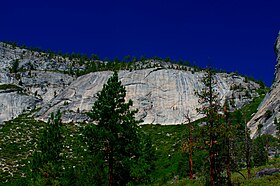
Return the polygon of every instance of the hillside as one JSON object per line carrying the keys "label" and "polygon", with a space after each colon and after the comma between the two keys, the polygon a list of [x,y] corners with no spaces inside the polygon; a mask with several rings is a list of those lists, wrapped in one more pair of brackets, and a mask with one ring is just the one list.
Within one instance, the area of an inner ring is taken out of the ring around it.
{"label": "hillside", "polygon": [[[87,121],[90,119],[84,114],[89,111],[95,99],[96,94],[111,75],[113,71],[107,71],[113,68],[120,68],[119,76],[127,91],[127,99],[132,99],[134,103],[134,107],[140,110],[137,117],[143,120],[145,124],[153,123],[156,124],[179,124],[185,121],[184,116],[186,112],[190,113],[191,120],[194,121],[202,117],[195,110],[201,106],[198,103],[198,99],[195,93],[202,89],[201,79],[204,74],[203,70],[199,70],[195,67],[185,66],[174,64],[157,59],[137,61],[124,63],[103,61],[80,56],[62,56],[46,52],[30,50],[3,43],[0,43],[0,49],[1,53],[0,58],[1,62],[0,83],[3,87],[0,93],[0,122],[6,121],[16,117],[24,111],[37,108],[42,108],[36,113],[36,118],[42,120],[46,121],[51,112],[54,112],[59,109],[63,112],[63,122]],[[260,87],[259,84],[246,78],[233,73],[217,73],[215,76],[217,83],[216,89],[219,93],[220,99],[224,102],[225,98],[230,99],[232,110],[239,108],[248,103],[255,97],[259,96],[257,91]],[[18,89],[12,89],[4,85],[13,85],[18,87]]]}
{"label": "hillside", "polygon": [[[203,169],[205,158],[207,155],[207,151],[197,148],[194,154],[194,164],[196,175],[198,179],[194,181],[186,180],[184,175],[186,174],[185,170],[187,161],[187,157],[183,152],[183,145],[187,136],[187,125],[170,125],[166,126],[158,125],[144,125],[140,129],[150,136],[152,145],[155,151],[155,157],[154,168],[150,175],[152,179],[151,185],[170,185],[174,180],[174,176],[180,175],[178,185],[204,185],[205,181]],[[26,113],[13,120],[6,122],[0,129],[0,155],[1,159],[0,164],[0,184],[9,185],[24,185],[25,177],[28,172],[32,159],[32,155],[36,148],[40,134],[46,125],[46,123],[35,120],[32,116],[32,113]],[[79,123],[71,123],[63,125],[65,141],[63,148],[65,170],[68,171],[75,176],[75,172],[71,172],[75,166],[79,168],[80,162],[85,160],[86,148],[80,138],[81,129],[87,124]],[[263,97],[256,99],[250,104],[239,111],[249,114],[243,118],[245,120],[249,119],[251,114],[256,112],[257,108]],[[272,179],[274,184],[280,178],[276,175],[273,177],[253,179],[253,183],[265,183],[262,185],[270,185]],[[243,179],[238,173],[233,173],[233,183],[242,185],[246,183],[250,183],[250,181]],[[279,166],[279,159],[276,164],[271,161],[268,167],[275,167]],[[257,169],[259,170],[265,166],[252,169],[253,177]],[[243,174],[247,174],[242,169]],[[196,124],[202,123],[197,121]]]}

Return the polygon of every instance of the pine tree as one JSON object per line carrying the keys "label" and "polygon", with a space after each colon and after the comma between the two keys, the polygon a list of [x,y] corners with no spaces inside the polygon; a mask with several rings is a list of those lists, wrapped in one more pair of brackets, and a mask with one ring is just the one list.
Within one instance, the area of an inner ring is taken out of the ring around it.
{"label": "pine tree", "polygon": [[[188,150],[189,158],[189,176],[190,180],[193,180],[193,130],[194,126],[193,128],[193,123],[191,123],[191,120],[189,114],[189,110],[185,116],[186,120],[187,118],[187,128],[188,126],[187,131],[188,135],[187,144],[184,143],[183,146],[184,153],[186,154],[187,150]],[[188,149],[186,148],[188,147]]]}
{"label": "pine tree", "polygon": [[252,178],[251,177],[251,160],[252,144],[252,139],[250,137],[250,131],[247,126],[246,121],[245,122],[245,157],[246,161],[247,175],[248,179]]}
{"label": "pine tree", "polygon": [[15,74],[19,71],[19,59],[16,59],[12,62],[11,66],[12,65],[10,69],[11,74],[12,73],[16,73]]}
{"label": "pine tree", "polygon": [[43,177],[45,178],[44,183],[49,184],[55,180],[56,180],[60,171],[61,159],[62,161],[61,153],[63,146],[63,130],[61,120],[61,114],[59,110],[56,114],[52,113],[50,119],[49,119],[46,127],[43,131],[39,138],[38,147],[37,151],[33,155],[31,165],[33,180],[34,181]]}
{"label": "pine tree", "polygon": [[260,166],[265,165],[268,159],[266,151],[266,137],[265,135],[261,135],[263,126],[264,125],[260,124],[258,126],[258,136],[253,142],[253,151],[254,165],[256,166]]}
{"label": "pine tree", "polygon": [[277,133],[276,133],[279,139],[280,139],[280,121],[279,123],[276,117],[274,119],[274,125],[276,125],[276,127]]}
{"label": "pine tree", "polygon": [[233,136],[232,133],[234,128],[232,126],[232,122],[230,118],[229,102],[227,98],[225,101],[225,103],[223,108],[224,114],[224,127],[222,128],[223,132],[223,136],[225,144],[225,157],[226,161],[227,177],[227,185],[230,186],[232,185],[231,180],[231,155],[232,137]]}
{"label": "pine tree", "polygon": [[125,102],[126,91],[125,88],[118,79],[118,73],[114,72],[113,76],[109,78],[106,84],[104,85],[102,90],[97,95],[98,98],[94,104],[91,111],[88,114],[95,124],[91,124],[86,126],[83,132],[84,136],[84,139],[87,143],[92,156],[98,157],[103,163],[104,167],[103,171],[107,172],[108,178],[107,185],[123,185],[136,180],[142,180],[139,178],[135,178],[135,172],[141,172],[139,164],[144,162],[143,157],[141,153],[143,149],[143,145],[140,138],[141,136],[138,125],[140,121],[135,119],[136,110],[129,110],[132,105],[132,101]]}
{"label": "pine tree", "polygon": [[207,146],[208,151],[209,155],[210,169],[210,183],[212,186],[219,182],[218,181],[218,177],[220,172],[219,167],[219,163],[221,163],[217,161],[217,156],[219,151],[219,147],[217,141],[219,136],[218,131],[220,123],[220,117],[218,113],[220,111],[221,111],[220,101],[218,97],[218,91],[217,93],[215,89],[216,87],[216,83],[214,79],[214,72],[210,69],[206,69],[206,73],[204,79],[203,77],[202,81],[204,85],[204,88],[198,93],[197,94],[199,98],[199,102],[202,106],[203,107],[198,109],[198,112],[205,115],[206,117],[205,118],[206,124],[204,127],[204,133],[203,135],[205,139],[205,143]]}

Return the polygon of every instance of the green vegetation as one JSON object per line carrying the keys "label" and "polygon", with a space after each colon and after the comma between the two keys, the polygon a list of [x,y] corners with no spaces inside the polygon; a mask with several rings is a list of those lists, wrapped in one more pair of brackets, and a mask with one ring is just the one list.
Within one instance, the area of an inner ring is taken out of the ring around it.
{"label": "green vegetation", "polygon": [[59,181],[56,179],[59,178],[62,171],[62,156],[61,154],[63,146],[63,138],[62,134],[63,132],[61,120],[61,113],[58,111],[55,115],[52,113],[47,125],[40,136],[37,147],[36,151],[33,153],[32,158],[31,165],[30,165],[32,177],[32,181],[31,181],[33,185],[56,185],[54,184]]}
{"label": "green vegetation", "polygon": [[[262,125],[258,125],[259,135],[256,139],[250,139],[246,124],[255,112],[264,95],[265,87],[261,86],[261,95],[243,108],[234,112],[229,111],[234,104],[228,97],[222,106],[219,100],[214,78],[214,74],[212,70],[207,69],[203,80],[204,88],[197,93],[202,107],[197,111],[207,117],[191,123],[187,112],[186,116],[187,122],[183,124],[174,126],[147,125],[139,126],[140,121],[136,120],[134,116],[137,110],[130,110],[133,101],[125,102],[126,91],[119,81],[116,71],[103,87],[102,91],[97,94],[97,100],[88,116],[95,121],[91,124],[81,123],[62,124],[60,120],[61,116],[59,112],[50,116],[50,120],[46,123],[35,121],[31,114],[24,114],[13,120],[5,123],[0,130],[0,183],[8,185],[137,185],[168,185],[172,184],[183,185],[227,185],[259,183],[259,180],[254,179],[250,180],[256,170],[272,162],[273,166],[279,164],[276,153],[273,161],[269,161],[269,151],[277,152],[279,145],[279,140],[269,135],[261,135]],[[93,60],[85,55],[72,53],[71,55],[66,55],[69,60],[86,67],[83,71],[76,69],[71,65],[68,73],[78,75],[94,71],[124,69],[130,70],[144,67],[149,69],[153,63],[147,64],[146,57],[142,56],[140,60],[142,65],[137,67],[136,58],[128,56],[121,60],[116,58],[112,61],[100,62],[98,56],[92,56]],[[268,179],[263,177],[265,184],[268,180],[279,181],[279,174],[275,174]],[[16,85],[1,85],[3,90],[16,88]],[[56,58],[56,54],[48,50],[48,59]],[[266,119],[272,117],[272,111],[266,111]],[[193,66],[192,73],[202,69]],[[177,69],[189,70],[176,65]],[[10,71],[17,74],[18,68]],[[277,118],[274,122],[279,128]],[[232,89],[238,89],[243,87],[232,87]],[[161,66],[161,62],[153,67]],[[170,62],[170,57],[164,60]],[[242,174],[242,180],[237,174]],[[172,63],[170,68],[175,68]],[[183,60],[179,64],[185,64]],[[251,94],[247,91],[247,96]]]}
{"label": "green vegetation", "polygon": [[[280,179],[280,173],[275,174],[271,176],[265,176],[261,178],[254,178],[248,179],[247,176],[245,180],[239,173],[234,173],[232,177],[233,183],[237,184],[235,185],[248,186],[275,186],[279,185]],[[256,167],[251,170],[252,175],[253,175],[257,174],[255,173],[266,168],[279,168],[280,166],[280,158],[276,158],[269,160],[267,164],[262,166]],[[239,171],[244,175],[246,175],[246,171],[244,170]]]}
{"label": "green vegetation", "polygon": [[1,159],[0,174],[0,185],[11,181],[12,180],[16,181],[17,179],[21,179],[22,176],[26,176],[26,172],[31,162],[31,158],[32,154],[35,149],[35,144],[38,144],[39,135],[43,128],[46,124],[43,122],[39,122],[30,117],[26,113],[13,120],[4,123],[4,124],[0,129],[0,149],[1,147],[0,154]]}
{"label": "green vegetation", "polygon": [[19,61],[20,60],[16,59],[12,62],[12,65],[10,69],[10,72],[13,73],[17,73],[19,69]]}
{"label": "green vegetation", "polygon": [[141,141],[141,135],[138,124],[142,122],[135,119],[136,110],[129,110],[132,105],[131,99],[125,104],[125,98],[126,92],[125,88],[118,79],[118,75],[115,71],[113,75],[103,87],[102,91],[97,94],[98,100],[93,104],[92,111],[88,114],[93,121],[96,121],[95,124],[90,124],[86,126],[83,132],[84,140],[89,146],[88,149],[91,153],[92,159],[98,159],[97,166],[99,170],[96,176],[96,185],[100,185],[104,184],[109,186],[116,185],[125,185],[129,183],[146,183],[150,178],[145,174],[150,171],[151,162],[147,159],[154,155],[149,152],[149,154],[145,154],[141,151],[143,150],[147,153],[145,149],[147,145]]}
{"label": "green vegetation", "polygon": [[0,90],[7,90],[11,89],[16,90],[21,90],[21,88],[16,85],[12,84],[4,84],[0,85]]}
{"label": "green vegetation", "polygon": [[[150,179],[150,184],[142,183],[145,185],[169,185],[173,183],[176,185],[203,185],[207,182],[209,171],[207,158],[209,154],[207,150],[203,147],[204,143],[201,137],[201,127],[199,127],[204,121],[203,119],[193,123],[193,169],[195,180],[189,180],[189,153],[187,144],[189,135],[188,127],[188,123],[180,125],[171,126],[153,125],[143,125],[137,130],[147,137],[144,143],[140,143],[147,155],[145,158],[152,158],[146,161],[154,162],[151,167],[146,170]],[[37,181],[32,182],[32,174],[31,170],[34,159],[34,150],[38,150],[42,141],[42,137],[48,124],[34,120],[29,114],[24,114],[13,120],[6,122],[0,130],[0,155],[1,159],[0,174],[0,183],[7,185],[44,185],[47,177],[38,177]],[[69,123],[71,124],[62,124],[62,147],[60,155],[62,172],[59,175],[54,172],[58,169],[53,167],[54,163],[47,163],[39,169],[42,173],[47,173],[50,182],[59,183],[66,185],[92,185],[92,181],[105,176],[107,180],[106,169],[100,158],[95,158],[90,150],[90,146],[82,138],[84,129],[88,124]],[[247,171],[245,164],[239,164],[239,167],[232,168],[232,174],[231,179],[233,184],[250,185],[261,183],[264,185],[270,185],[280,180],[279,175],[268,176],[261,178],[254,178],[247,180],[242,177],[239,172],[246,176]],[[249,119],[256,110],[258,105],[263,97],[258,97],[251,104],[247,105],[242,109],[231,114],[232,125]],[[255,158],[251,160],[251,176],[253,177],[256,171],[266,167],[279,167],[279,159],[274,159],[267,162],[263,162],[266,166],[254,167],[257,163]],[[279,145],[278,141],[269,136],[269,144],[270,148]],[[259,154],[253,152],[259,148],[256,142],[251,142],[252,156]],[[239,152],[244,155],[244,149],[241,144]],[[102,172],[99,166],[104,167],[104,171]],[[262,140],[267,139],[263,135]],[[239,157],[238,152],[235,157]],[[241,138],[240,134],[237,138]],[[140,167],[145,169],[145,166]]]}

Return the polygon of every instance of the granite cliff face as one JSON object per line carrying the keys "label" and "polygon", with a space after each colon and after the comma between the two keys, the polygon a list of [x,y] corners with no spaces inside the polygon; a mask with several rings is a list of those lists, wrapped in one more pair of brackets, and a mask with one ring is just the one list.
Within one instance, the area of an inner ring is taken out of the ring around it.
{"label": "granite cliff face", "polygon": [[274,48],[275,46],[276,59],[277,63],[275,67],[275,78],[272,86],[270,91],[267,94],[262,102],[258,108],[258,111],[254,116],[249,122],[247,125],[250,128],[251,132],[251,137],[256,137],[258,134],[258,125],[263,125],[262,131],[261,129],[262,134],[276,134],[276,127],[274,124],[275,117],[280,123],[280,69],[280,31],[279,34],[277,38],[275,44]]}
{"label": "granite cliff face", "polygon": [[[106,71],[90,73],[79,77],[62,73],[70,69],[84,69],[85,67],[76,63],[68,58],[59,56],[49,57],[46,53],[30,51],[26,49],[22,49],[5,44],[0,43],[0,122],[14,118],[26,110],[37,108],[41,109],[35,114],[37,118],[46,121],[51,112],[56,112],[59,108],[63,113],[63,122],[77,122],[89,121],[85,113],[91,110],[92,105],[96,99],[96,93],[101,90],[103,85],[108,79],[112,75],[112,71]],[[196,108],[199,108],[198,99],[194,93],[202,88],[201,79],[204,75],[204,71],[196,71],[190,67],[179,70],[179,65],[176,65],[155,60],[147,60],[144,65],[138,70],[123,70],[119,72],[119,77],[127,91],[127,99],[132,99],[134,104],[134,108],[139,109],[137,117],[146,123],[163,124],[179,124],[185,121],[184,115],[188,112],[192,121],[204,117],[196,112]],[[239,108],[251,101],[253,97],[259,96],[255,91],[260,87],[256,82],[249,81],[242,77],[235,74],[218,73],[214,76],[217,82],[217,90],[220,94],[222,102],[227,98],[231,99],[234,108]],[[15,62],[18,62],[18,68],[17,72],[12,72]]]}
{"label": "granite cliff face", "polygon": [[[14,118],[25,111],[34,109],[42,106],[52,99],[74,80],[74,78],[68,75],[54,71],[63,71],[68,69],[68,67],[72,62],[68,60],[61,63],[58,57],[55,59],[49,59],[46,53],[38,52],[11,46],[0,42],[0,123]],[[17,72],[13,72],[12,69],[17,69]],[[14,85],[16,88],[6,85]]]}
{"label": "granite cliff face", "polygon": [[[119,71],[119,77],[127,91],[127,99],[132,99],[135,108],[139,108],[138,118],[143,120],[146,124],[150,123],[159,124],[179,124],[185,121],[185,115],[188,111],[192,121],[204,117],[196,112],[196,108],[200,107],[195,91],[200,90],[203,86],[200,81],[205,73],[199,72],[192,74],[192,72],[160,68],[151,68],[149,69],[130,71]],[[78,121],[83,121],[87,119],[85,113],[90,110],[96,98],[94,95],[103,88],[102,86],[113,73],[109,71],[92,73],[80,77],[71,84],[62,92],[41,109],[38,113],[40,119],[46,120],[51,112],[54,112],[59,109],[64,112],[63,119],[65,122]],[[237,76],[230,74],[220,73],[215,76],[217,83],[217,90],[220,94],[222,103],[226,97],[234,99],[235,107],[238,108],[251,101],[251,98],[247,97],[244,89],[252,91],[250,97],[258,96],[254,91],[260,86],[253,82],[245,82],[243,77]],[[241,86],[239,90],[232,90],[235,85]],[[77,115],[77,112],[82,113]]]}

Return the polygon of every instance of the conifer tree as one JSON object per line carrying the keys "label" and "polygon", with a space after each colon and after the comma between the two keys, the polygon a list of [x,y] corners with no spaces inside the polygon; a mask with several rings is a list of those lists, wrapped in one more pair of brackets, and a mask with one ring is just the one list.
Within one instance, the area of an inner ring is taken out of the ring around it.
{"label": "conifer tree", "polygon": [[245,124],[245,151],[246,159],[247,175],[248,179],[252,178],[251,177],[251,157],[252,145],[252,141],[250,137],[250,132],[248,128],[247,129],[246,121]]}
{"label": "conifer tree", "polygon": [[186,146],[188,146],[189,162],[189,177],[191,181],[193,178],[193,123],[191,123],[191,120],[189,114],[189,110],[185,116],[186,120],[187,118],[187,128],[188,126],[187,130],[188,134],[187,144],[183,144],[183,149],[186,154],[187,148]]}
{"label": "conifer tree", "polygon": [[228,98],[227,100],[226,98],[225,103],[223,108],[224,114],[224,124],[222,128],[222,130],[224,130],[223,136],[225,144],[225,154],[227,174],[227,185],[230,186],[232,185],[231,180],[231,153],[232,137],[233,136],[232,133],[234,128],[232,126],[232,122],[230,118],[230,114]]}
{"label": "conifer tree", "polygon": [[61,114],[59,110],[56,114],[52,113],[50,119],[49,119],[46,127],[43,132],[40,136],[38,144],[38,150],[33,154],[33,158],[31,164],[32,173],[34,181],[43,177],[45,178],[44,182],[47,184],[51,184],[55,180],[58,178],[58,174],[60,174],[60,168],[62,158],[61,153],[63,146],[63,135],[62,137],[63,130],[61,120]]}
{"label": "conifer tree", "polygon": [[219,149],[217,141],[219,136],[218,131],[219,126],[220,124],[220,120],[218,112],[221,111],[220,101],[218,97],[218,93],[215,88],[216,88],[216,82],[214,79],[214,73],[210,68],[205,70],[206,73],[202,81],[204,85],[204,88],[198,93],[197,94],[199,98],[199,102],[202,106],[202,107],[198,109],[198,112],[205,115],[206,117],[205,118],[206,124],[204,127],[204,132],[203,134],[206,146],[209,154],[210,170],[210,182],[211,186],[216,185],[217,182],[218,184],[218,174],[220,173],[219,168],[217,165],[220,162],[217,162],[217,155],[219,151]]}
{"label": "conifer tree", "polygon": [[253,147],[253,153],[254,165],[257,166],[265,165],[268,160],[267,154],[266,151],[266,137],[265,135],[261,135],[263,126],[264,125],[260,124],[258,126],[258,137],[252,142],[254,142]]}
{"label": "conifer tree", "polygon": [[278,137],[279,141],[280,139],[280,121],[279,123],[276,117],[274,119],[274,125],[276,125],[276,127],[277,133],[276,133]]}
{"label": "conifer tree", "polygon": [[138,110],[129,110],[132,105],[132,101],[125,102],[126,91],[125,88],[118,79],[118,73],[114,72],[113,76],[109,78],[106,84],[104,85],[102,90],[97,95],[97,99],[92,108],[91,112],[87,113],[91,119],[93,119],[94,123],[86,126],[83,132],[85,140],[89,146],[89,150],[93,156],[98,157],[101,162],[103,162],[103,171],[107,172],[108,177],[107,180],[107,185],[123,185],[136,180],[141,180],[140,178],[136,178],[136,172],[140,174],[142,172],[140,164],[145,162],[141,153],[143,145],[140,138],[140,133],[138,125],[140,121],[135,119],[135,114]]}

